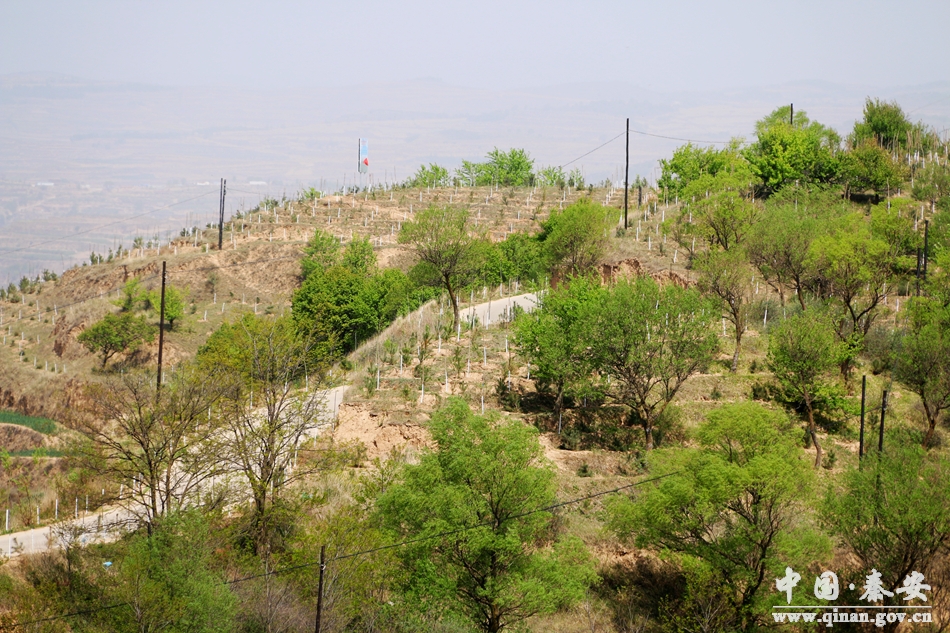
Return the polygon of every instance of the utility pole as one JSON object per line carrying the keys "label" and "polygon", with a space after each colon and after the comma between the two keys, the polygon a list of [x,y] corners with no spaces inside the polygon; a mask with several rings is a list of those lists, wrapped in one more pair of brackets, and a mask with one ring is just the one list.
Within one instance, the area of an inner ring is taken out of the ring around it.
{"label": "utility pole", "polygon": [[628,201],[629,179],[629,117],[626,120],[626,149],[625,172],[624,206],[624,229],[628,229]]}
{"label": "utility pole", "polygon": [[157,373],[156,401],[160,391],[162,383],[163,342],[164,334],[165,310],[166,267],[166,261],[163,260],[162,264],[161,285],[160,314],[160,325],[158,350]]}
{"label": "utility pole", "polygon": [[866,390],[866,375],[863,375],[862,380],[861,412],[860,417],[859,448],[859,459],[863,457],[864,451],[865,414]]}
{"label": "utility pole", "polygon": [[794,107],[793,103],[791,104],[790,105],[790,116],[789,120],[790,126],[794,126]]}
{"label": "utility pole", "polygon": [[887,405],[887,390],[885,389],[882,393],[881,415],[879,433],[879,439],[878,448],[879,452],[883,452],[884,434],[885,416]]}
{"label": "utility pole", "polygon": [[923,262],[922,277],[925,284],[927,279],[928,257],[928,251],[929,229],[929,220],[924,220],[925,226],[924,243],[923,252]]}
{"label": "utility pole", "polygon": [[226,189],[226,179],[222,178],[220,182],[220,193],[219,216],[219,230],[218,251],[222,250],[223,240],[223,230]]}
{"label": "utility pole", "polygon": [[324,581],[325,565],[325,545],[321,545],[320,555],[318,588],[317,605],[315,627],[315,633],[321,633],[321,627]]}

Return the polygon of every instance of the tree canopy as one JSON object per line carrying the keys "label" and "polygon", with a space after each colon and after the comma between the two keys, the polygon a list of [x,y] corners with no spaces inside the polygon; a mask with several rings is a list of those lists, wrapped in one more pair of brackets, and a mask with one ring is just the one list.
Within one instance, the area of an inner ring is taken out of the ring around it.
{"label": "tree canopy", "polygon": [[583,545],[575,539],[556,539],[551,531],[552,514],[544,508],[554,502],[556,487],[553,469],[544,461],[535,430],[516,421],[474,415],[463,401],[453,398],[431,418],[430,427],[436,449],[423,455],[418,465],[406,467],[403,481],[388,488],[376,503],[381,524],[398,539],[412,542],[398,552],[406,575],[406,591],[415,600],[460,616],[482,631],[495,632],[510,629],[535,614],[550,612],[578,601],[595,577],[591,560]]}

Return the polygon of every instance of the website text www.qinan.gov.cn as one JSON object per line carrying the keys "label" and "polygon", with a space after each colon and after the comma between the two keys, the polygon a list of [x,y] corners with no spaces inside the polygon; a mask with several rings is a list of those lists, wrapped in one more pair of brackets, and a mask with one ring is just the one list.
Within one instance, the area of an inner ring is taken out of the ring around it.
{"label": "website text www.qinan.gov.cn", "polygon": [[837,607],[832,611],[827,611],[823,613],[805,612],[772,612],[775,623],[825,623],[826,627],[831,628],[836,623],[871,623],[880,628],[884,627],[887,623],[903,622],[918,623],[932,623],[932,613],[927,606],[928,610],[917,612],[894,611],[871,613],[864,611],[839,611]]}

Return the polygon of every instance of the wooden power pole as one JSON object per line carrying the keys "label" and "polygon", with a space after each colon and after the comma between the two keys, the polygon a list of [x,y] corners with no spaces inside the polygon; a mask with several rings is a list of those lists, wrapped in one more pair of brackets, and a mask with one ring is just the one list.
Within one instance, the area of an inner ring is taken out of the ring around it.
{"label": "wooden power pole", "polygon": [[226,179],[222,178],[221,180],[220,189],[219,216],[219,234],[218,247],[219,251],[222,250],[223,242],[223,230],[226,189]]}
{"label": "wooden power pole", "polygon": [[163,346],[165,313],[165,300],[166,278],[166,261],[163,260],[162,264],[161,283],[160,316],[159,342],[158,347],[157,378],[156,399],[161,388],[162,382]]}
{"label": "wooden power pole", "polygon": [[324,581],[325,567],[326,569],[325,558],[326,545],[321,545],[320,555],[318,588],[317,605],[315,623],[315,633],[321,633],[321,625],[323,601]]}
{"label": "wooden power pole", "polygon": [[628,201],[629,179],[629,117],[626,120],[626,146],[625,169],[624,209],[624,229],[628,229]]}

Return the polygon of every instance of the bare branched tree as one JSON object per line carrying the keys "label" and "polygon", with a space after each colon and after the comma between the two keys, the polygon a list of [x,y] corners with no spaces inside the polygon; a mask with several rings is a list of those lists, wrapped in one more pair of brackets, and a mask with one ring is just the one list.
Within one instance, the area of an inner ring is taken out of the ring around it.
{"label": "bare branched tree", "polygon": [[294,482],[326,466],[323,459],[312,459],[321,451],[299,451],[314,443],[321,429],[332,421],[326,409],[327,392],[323,389],[325,364],[319,354],[324,339],[315,334],[299,333],[289,318],[274,319],[249,315],[237,323],[222,329],[218,340],[211,342],[204,352],[204,360],[213,362],[219,352],[226,352],[219,363],[239,387],[240,393],[230,401],[226,414],[228,450],[222,453],[232,470],[238,472],[247,483],[253,503],[252,533],[257,550],[269,543],[277,517],[274,511],[284,489]]}
{"label": "bare branched tree", "polygon": [[130,373],[109,381],[90,385],[87,389],[86,404],[73,412],[66,423],[80,435],[74,451],[83,465],[113,483],[112,498],[151,529],[162,517],[196,500],[207,480],[223,471],[227,464],[219,458],[222,441],[220,403],[232,389],[224,371],[200,372],[195,367],[183,366],[171,374],[170,380],[157,392],[154,376],[144,372]]}

